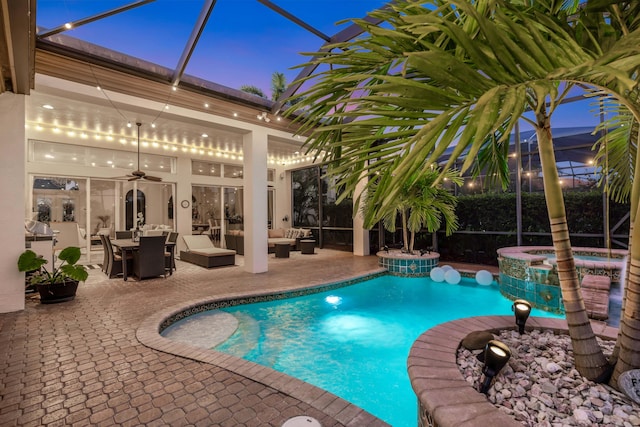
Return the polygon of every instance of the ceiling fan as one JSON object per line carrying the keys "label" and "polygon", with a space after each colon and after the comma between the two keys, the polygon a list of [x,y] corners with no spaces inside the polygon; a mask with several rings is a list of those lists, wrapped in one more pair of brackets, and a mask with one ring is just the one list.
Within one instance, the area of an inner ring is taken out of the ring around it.
{"label": "ceiling fan", "polygon": [[141,123],[136,121],[137,131],[137,170],[132,171],[130,175],[127,175],[128,181],[132,181],[141,179],[145,179],[150,181],[159,182],[162,180],[160,177],[152,176],[148,175],[140,169],[140,131]]}

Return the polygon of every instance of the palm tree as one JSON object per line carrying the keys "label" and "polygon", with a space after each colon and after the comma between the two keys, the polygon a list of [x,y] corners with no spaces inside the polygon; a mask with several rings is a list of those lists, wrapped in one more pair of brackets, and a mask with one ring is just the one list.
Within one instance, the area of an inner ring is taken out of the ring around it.
{"label": "palm tree", "polygon": [[287,87],[286,77],[285,77],[284,73],[275,71],[272,75],[271,80],[272,101],[277,101],[280,97],[285,91]]}
{"label": "palm tree", "polygon": [[[597,342],[585,310],[570,244],[563,198],[556,165],[551,127],[551,116],[561,102],[579,84],[607,94],[626,106],[637,120],[640,112],[629,95],[638,84],[634,79],[640,66],[640,32],[637,28],[638,2],[619,8],[616,1],[597,1],[598,8],[590,7],[591,1],[578,11],[577,2],[545,1],[509,3],[501,0],[453,1],[431,0],[427,2],[410,0],[395,2],[387,9],[369,14],[384,21],[379,27],[360,19],[355,21],[367,31],[367,35],[349,42],[335,44],[333,51],[316,53],[309,65],[323,65],[322,71],[308,77],[316,83],[302,95],[306,97],[296,108],[305,107],[305,114],[298,116],[302,132],[311,131],[308,148],[319,152],[348,194],[353,194],[359,181],[388,171],[394,176],[372,195],[371,201],[381,210],[389,209],[404,187],[418,180],[426,173],[425,164],[437,164],[449,146],[456,144],[443,169],[447,169],[464,155],[463,172],[482,158],[487,175],[499,177],[505,186],[508,178],[507,157],[510,133],[518,119],[527,120],[536,131],[543,174],[544,188],[565,309],[578,371],[585,377],[593,380],[606,381],[612,369]],[[640,368],[640,358],[636,357],[629,364]],[[640,273],[640,256],[635,261],[632,254],[632,271],[635,262]],[[634,348],[640,348],[640,340],[632,338]],[[370,179],[365,186],[368,190],[376,180]],[[533,113],[532,119],[524,115],[529,110]]]}
{"label": "palm tree", "polygon": [[263,91],[259,87],[252,85],[241,85],[240,88],[241,91],[255,95],[263,98],[267,98]]}
{"label": "palm tree", "polygon": [[[611,104],[605,100],[602,104],[605,110],[612,110],[615,116],[603,123],[599,128],[603,135],[596,144],[599,150],[595,159],[596,163],[602,165],[603,174],[601,180],[601,184],[612,199],[618,202],[625,202],[630,199],[629,255],[627,258],[623,300],[620,325],[617,342],[611,359],[617,362],[610,382],[614,387],[621,373],[634,368],[634,364],[629,361],[640,356],[640,352],[632,331],[640,329],[640,320],[637,315],[640,304],[640,286],[637,274],[631,274],[632,260],[640,258],[640,248],[634,242],[634,226],[637,219],[637,213],[640,197],[640,156],[637,156],[637,149],[640,142],[640,124],[626,107],[615,102]],[[637,103],[639,97],[639,93],[637,88],[634,94]]]}
{"label": "palm tree", "polygon": [[429,172],[410,184],[403,186],[391,209],[378,209],[374,201],[376,191],[385,187],[384,181],[394,178],[390,172],[376,178],[376,184],[370,187],[364,198],[362,209],[365,228],[371,228],[381,220],[388,231],[395,232],[398,215],[400,215],[403,234],[403,251],[412,254],[414,249],[415,235],[424,228],[431,233],[439,230],[444,222],[446,234],[449,235],[455,231],[458,225],[455,210],[457,199],[440,184],[434,184],[442,174],[455,185],[462,185],[462,179],[455,170],[441,171],[436,168],[430,168]]}
{"label": "palm tree", "polygon": [[[278,72],[277,71],[272,74],[271,80],[272,100],[277,102],[286,90],[288,85],[284,73]],[[292,106],[298,103],[303,99],[299,96],[294,97],[288,98],[284,104],[286,107]]]}

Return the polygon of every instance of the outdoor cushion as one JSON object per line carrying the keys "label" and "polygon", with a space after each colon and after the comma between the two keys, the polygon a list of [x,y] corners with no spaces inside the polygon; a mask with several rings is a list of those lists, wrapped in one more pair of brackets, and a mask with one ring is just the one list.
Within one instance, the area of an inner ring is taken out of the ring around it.
{"label": "outdoor cushion", "polygon": [[212,248],[216,248],[213,243],[207,235],[184,235],[183,239],[187,247],[190,251],[197,250]]}
{"label": "outdoor cushion", "polygon": [[285,244],[295,245],[295,239],[285,238],[269,238],[268,241],[269,246],[273,246],[276,244],[287,243]]}
{"label": "outdoor cushion", "polygon": [[284,236],[284,229],[280,228],[278,229],[269,229],[268,232],[268,238],[283,238]]}
{"label": "outdoor cushion", "polygon": [[203,255],[210,256],[223,256],[235,254],[236,252],[233,250],[226,249],[214,247],[215,248],[206,248],[194,250],[191,250],[190,252]]}

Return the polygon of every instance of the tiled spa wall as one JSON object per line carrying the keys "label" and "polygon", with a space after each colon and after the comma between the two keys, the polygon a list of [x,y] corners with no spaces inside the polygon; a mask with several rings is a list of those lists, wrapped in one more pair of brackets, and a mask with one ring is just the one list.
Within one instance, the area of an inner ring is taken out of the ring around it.
{"label": "tiled spa wall", "polygon": [[407,258],[409,257],[402,257],[384,256],[385,254],[378,253],[378,262],[379,266],[387,269],[390,274],[400,276],[416,277],[427,276],[433,268],[438,266],[439,260],[439,255],[434,255],[433,253],[429,256]]}

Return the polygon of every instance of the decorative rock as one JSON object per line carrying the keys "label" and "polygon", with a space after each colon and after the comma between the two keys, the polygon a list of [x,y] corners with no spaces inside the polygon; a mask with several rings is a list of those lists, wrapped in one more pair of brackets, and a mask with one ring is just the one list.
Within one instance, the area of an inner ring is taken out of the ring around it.
{"label": "decorative rock", "polygon": [[445,272],[453,269],[453,267],[449,265],[444,265],[440,266],[441,269],[445,271]]}
{"label": "decorative rock", "polygon": [[574,419],[578,425],[590,425],[591,423],[589,415],[590,415],[589,412],[583,409],[576,409],[573,414]]}
{"label": "decorative rock", "polygon": [[470,333],[462,340],[461,345],[465,348],[471,350],[475,350],[484,349],[486,345],[489,341],[494,339],[494,335],[487,331],[475,331]]}
{"label": "decorative rock", "polygon": [[[628,397],[604,384],[596,384],[583,378],[574,367],[573,355],[570,338],[565,335],[555,335],[550,331],[535,330],[521,336],[515,330],[506,330],[495,334],[497,339],[505,343],[512,350],[512,356],[508,363],[496,377],[486,398],[501,411],[528,427],[603,426],[640,427],[640,405],[636,404]],[[477,360],[474,353],[461,346],[458,352],[458,364],[465,379],[472,382],[472,386],[477,389],[481,378],[482,363]],[[605,354],[610,354],[613,349],[614,341],[605,341],[601,343]]]}
{"label": "decorative rock", "polygon": [[541,389],[544,393],[551,394],[551,395],[556,394],[558,390],[556,386],[549,382],[545,382],[541,384]]}
{"label": "decorative rock", "polygon": [[459,272],[453,269],[450,270],[445,272],[445,281],[450,284],[457,284],[461,281],[461,276]]}
{"label": "decorative rock", "polygon": [[557,372],[561,370],[562,369],[558,364],[554,362],[550,362],[545,366],[545,370],[550,373],[552,374]]}

